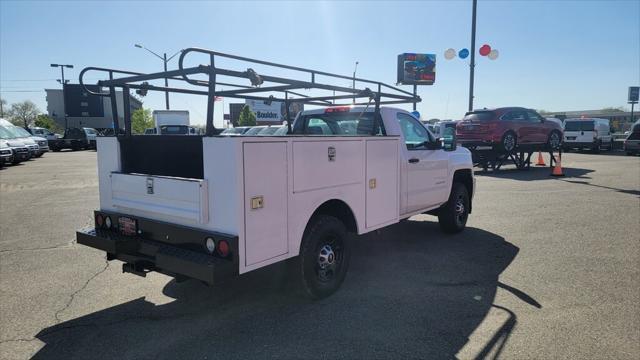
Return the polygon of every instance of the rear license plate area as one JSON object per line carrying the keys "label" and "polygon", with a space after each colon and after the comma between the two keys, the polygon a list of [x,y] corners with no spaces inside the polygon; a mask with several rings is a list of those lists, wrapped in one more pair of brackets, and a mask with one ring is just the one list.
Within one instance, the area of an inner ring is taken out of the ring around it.
{"label": "rear license plate area", "polygon": [[569,136],[565,138],[568,140],[576,140],[576,136]]}
{"label": "rear license plate area", "polygon": [[137,221],[138,220],[127,217],[119,217],[118,220],[118,226],[119,230],[122,235],[131,236],[135,236],[137,233]]}

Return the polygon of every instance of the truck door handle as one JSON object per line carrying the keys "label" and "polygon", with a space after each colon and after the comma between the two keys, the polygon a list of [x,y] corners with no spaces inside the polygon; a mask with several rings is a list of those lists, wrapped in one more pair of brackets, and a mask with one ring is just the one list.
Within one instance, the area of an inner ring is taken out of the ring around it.
{"label": "truck door handle", "polygon": [[407,161],[410,163],[418,163],[420,160],[417,158],[412,158]]}

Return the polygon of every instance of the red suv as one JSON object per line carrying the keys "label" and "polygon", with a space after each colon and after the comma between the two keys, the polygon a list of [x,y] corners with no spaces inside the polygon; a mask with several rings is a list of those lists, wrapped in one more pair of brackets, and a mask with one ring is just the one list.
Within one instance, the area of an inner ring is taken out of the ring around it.
{"label": "red suv", "polygon": [[518,146],[546,144],[553,149],[559,149],[562,139],[562,128],[559,122],[548,120],[538,114],[535,110],[517,107],[506,107],[502,108],[477,110],[466,113],[464,118],[456,125],[456,135],[458,143],[470,148],[481,146],[489,146],[509,153],[515,150]]}

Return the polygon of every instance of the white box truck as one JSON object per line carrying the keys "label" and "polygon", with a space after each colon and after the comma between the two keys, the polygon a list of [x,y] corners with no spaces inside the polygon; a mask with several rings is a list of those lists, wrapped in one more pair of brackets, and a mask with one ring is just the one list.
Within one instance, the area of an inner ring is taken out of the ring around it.
{"label": "white box truck", "polygon": [[155,127],[153,131],[154,134],[173,135],[190,135],[190,126],[189,111],[185,110],[154,110],[152,114]]}
{"label": "white box truck", "polygon": [[[315,298],[325,297],[337,290],[345,278],[351,253],[349,233],[361,235],[393,224],[417,214],[426,213],[436,215],[444,231],[454,233],[464,229],[471,210],[475,184],[470,151],[456,147],[455,138],[437,139],[408,111],[381,104],[420,101],[417,96],[386,85],[392,92],[378,91],[360,90],[277,77],[276,89],[318,89],[348,91],[349,95],[310,96],[303,99],[308,103],[326,106],[300,113],[293,124],[289,118],[289,133],[281,136],[214,136],[213,117],[207,119],[208,136],[134,136],[102,137],[98,139],[98,163],[100,208],[94,212],[95,226],[77,232],[77,242],[105,251],[108,260],[123,261],[123,271],[143,276],[152,270],[180,278],[194,278],[210,284],[294,257],[294,273],[307,294]],[[199,70],[210,75],[219,72],[255,82],[257,75],[266,81],[270,76],[210,67],[184,68],[180,64],[180,72],[193,74]],[[251,93],[247,87],[223,92],[224,96],[258,97],[257,93],[273,86],[264,85]],[[360,106],[336,106],[324,102],[353,98],[366,99]],[[105,86],[130,85],[131,77],[105,81]],[[226,55],[198,49],[212,56]],[[207,93],[210,99],[216,96],[215,91]],[[210,82],[206,85],[210,90],[216,87]],[[125,128],[130,125],[125,114]],[[154,79],[148,75],[139,80]]]}

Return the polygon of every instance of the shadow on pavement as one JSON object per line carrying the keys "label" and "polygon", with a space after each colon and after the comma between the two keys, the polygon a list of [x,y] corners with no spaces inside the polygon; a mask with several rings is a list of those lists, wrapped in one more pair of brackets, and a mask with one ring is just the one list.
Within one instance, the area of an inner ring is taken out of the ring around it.
{"label": "shadow on pavement", "polygon": [[[478,176],[500,178],[523,181],[546,180],[554,179],[554,177],[550,176],[552,169],[549,167],[537,167],[531,166],[531,168],[527,170],[520,170],[513,167],[502,168],[496,171],[489,171],[475,170],[474,174]],[[562,169],[565,178],[572,178],[591,179],[586,175],[595,171],[591,169],[564,167]]]}
{"label": "shadow on pavement", "polygon": [[638,190],[632,190],[615,188],[607,186],[594,184],[584,181],[569,180],[565,180],[565,181],[573,184],[577,184],[586,185],[599,188],[611,190],[622,193],[638,196],[640,197],[640,191]]}
{"label": "shadow on pavement", "polygon": [[[468,228],[463,233],[452,236],[441,233],[436,222],[409,220],[380,231],[354,239],[353,257],[347,278],[340,291],[325,300],[311,301],[299,295],[298,288],[289,285],[287,273],[290,264],[278,264],[246,274],[223,285],[208,287],[194,281],[182,283],[168,282],[163,291],[176,301],[157,306],[143,297],[46,328],[36,336],[46,344],[34,358],[221,358],[225,359],[270,358],[409,358],[452,359],[461,350],[492,307],[497,288],[501,287],[535,307],[542,307],[533,298],[519,290],[497,281],[499,276],[515,258],[519,249],[498,235],[475,228]],[[481,348],[479,355],[500,352],[516,323],[516,315],[508,309],[502,309],[510,314],[509,319]]]}

